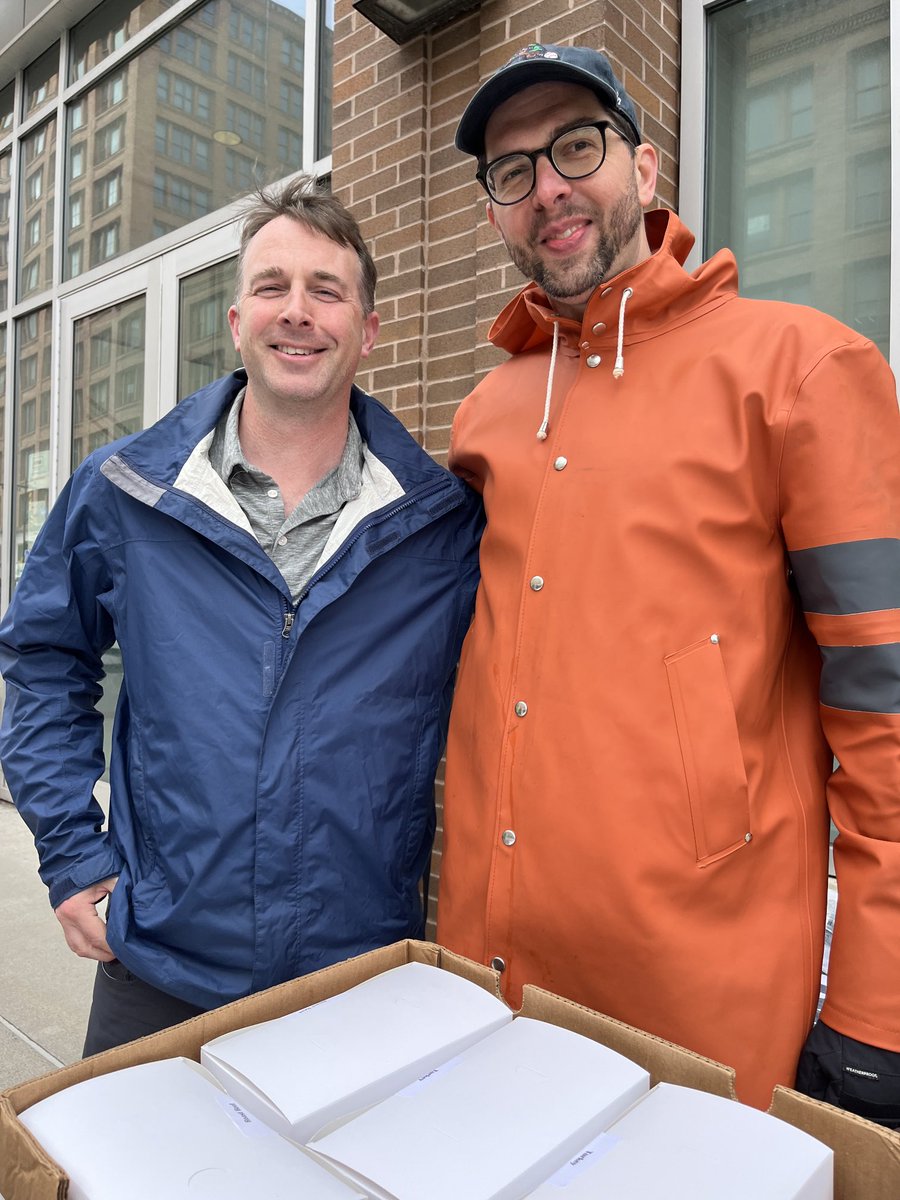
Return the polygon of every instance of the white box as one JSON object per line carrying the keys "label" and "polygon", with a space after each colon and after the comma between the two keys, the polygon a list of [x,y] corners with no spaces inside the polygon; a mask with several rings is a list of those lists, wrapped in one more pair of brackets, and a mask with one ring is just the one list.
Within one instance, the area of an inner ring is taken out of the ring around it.
{"label": "white box", "polygon": [[728,1099],[661,1082],[603,1134],[581,1149],[564,1168],[531,1194],[530,1200],[597,1200],[598,1196],[627,1200],[733,1200],[833,1200],[833,1153],[826,1145],[781,1120]]}
{"label": "white box", "polygon": [[562,1028],[526,1018],[516,1019],[394,1096],[315,1139],[309,1147],[352,1173],[354,1179],[375,1195],[398,1200],[519,1200],[649,1090],[649,1076],[645,1071],[614,1051]]}
{"label": "white box", "polygon": [[286,1136],[303,1143],[328,1124],[378,1102],[513,1019],[506,1004],[480,986],[447,971],[416,962],[400,965],[309,1008],[217,1038],[201,1047],[201,1062],[247,1110]]}
{"label": "white box", "polygon": [[74,1084],[42,1100],[20,1113],[20,1120],[69,1176],[68,1200],[196,1200],[200,1195],[225,1200],[243,1200],[255,1196],[281,1200],[301,1195],[307,1200],[365,1200],[365,1193],[244,1112],[198,1064],[184,1058],[171,1058],[129,1067]]}

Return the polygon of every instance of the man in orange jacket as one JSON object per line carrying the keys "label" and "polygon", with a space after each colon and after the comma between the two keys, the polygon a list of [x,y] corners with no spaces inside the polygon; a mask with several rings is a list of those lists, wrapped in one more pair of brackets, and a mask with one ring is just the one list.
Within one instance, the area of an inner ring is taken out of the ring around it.
{"label": "man in orange jacket", "polygon": [[[464,400],[454,424],[450,466],[483,494],[488,514],[475,619],[463,649],[448,747],[439,940],[498,969],[513,1006],[526,983],[538,984],[736,1067],[738,1098],[764,1108],[778,1082],[802,1089],[890,1125],[900,1123],[900,419],[892,374],[874,345],[829,317],[795,305],[739,299],[735,258],[723,250],[691,275],[682,266],[694,239],[672,212],[643,213],[654,197],[658,157],[642,139],[634,106],[603,55],[586,48],[530,45],[480,87],[461,119],[456,146],[477,158],[489,219],[529,283],[496,320],[490,338],[511,355]],[[840,833],[834,850],[840,896],[823,1017],[813,1029],[824,941],[830,815]]]}

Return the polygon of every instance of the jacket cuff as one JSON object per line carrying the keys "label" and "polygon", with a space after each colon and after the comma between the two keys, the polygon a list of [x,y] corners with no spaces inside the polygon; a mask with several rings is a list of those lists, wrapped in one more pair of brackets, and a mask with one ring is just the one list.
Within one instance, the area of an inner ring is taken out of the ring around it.
{"label": "jacket cuff", "polygon": [[49,898],[51,907],[55,909],[68,898],[103,880],[121,874],[123,862],[120,855],[107,847],[95,855],[71,865],[69,871],[52,882],[49,886]]}

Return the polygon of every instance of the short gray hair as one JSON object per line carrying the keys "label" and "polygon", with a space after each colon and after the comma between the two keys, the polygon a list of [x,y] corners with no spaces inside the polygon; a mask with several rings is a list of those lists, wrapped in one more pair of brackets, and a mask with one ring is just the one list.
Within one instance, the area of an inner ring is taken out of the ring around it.
{"label": "short gray hair", "polygon": [[348,210],[310,176],[298,175],[285,184],[256,189],[242,219],[234,305],[238,308],[243,286],[243,268],[248,245],[254,236],[272,220],[285,215],[308,229],[356,252],[360,266],[360,298],[365,315],[374,310],[377,279],[377,269],[356,221]]}

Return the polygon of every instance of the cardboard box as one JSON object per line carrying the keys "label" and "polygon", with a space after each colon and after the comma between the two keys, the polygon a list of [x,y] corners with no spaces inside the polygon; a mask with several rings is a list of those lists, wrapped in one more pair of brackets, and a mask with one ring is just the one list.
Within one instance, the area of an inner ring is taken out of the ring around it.
{"label": "cardboard box", "polygon": [[74,1200],[158,1200],[175,1195],[214,1194],[218,1200],[246,1200],[250,1196],[302,1195],[307,1200],[367,1200],[366,1195],[310,1154],[242,1111],[199,1064],[181,1057],[136,1065],[92,1078],[48,1096],[22,1113],[22,1120],[47,1150],[70,1169],[69,1196]]}
{"label": "cardboard box", "polygon": [[[227,1032],[285,1015],[345,990],[392,967],[408,962],[423,962],[457,974],[499,995],[494,972],[428,942],[403,941],[238,1001],[167,1030],[31,1080],[0,1093],[0,1194],[7,1200],[67,1200],[68,1179],[17,1118],[30,1105],[78,1081],[99,1076],[128,1065],[181,1055],[199,1062],[201,1045]],[[900,1135],[779,1086],[775,1091],[770,1112],[831,1146],[835,1154],[835,1200],[896,1200],[900,1194]],[[733,1099],[734,1072],[729,1068],[537,988],[525,988],[520,1014],[569,1028],[625,1055],[650,1073],[652,1083],[671,1082]]]}
{"label": "cardboard box", "polygon": [[295,1013],[222,1036],[201,1047],[201,1062],[248,1111],[284,1135],[305,1143],[327,1124],[379,1102],[509,1022],[514,1014],[501,999],[451,973],[413,962],[387,970],[352,989]]}
{"label": "cardboard box", "polygon": [[392,1200],[520,1200],[648,1092],[650,1075],[631,1061],[601,1045],[546,1022],[519,1017],[408,1087],[311,1142],[309,1147],[350,1172],[363,1189]]}
{"label": "cardboard box", "polygon": [[528,1200],[595,1200],[599,1195],[624,1200],[719,1200],[726,1195],[729,1200],[831,1200],[833,1191],[833,1153],[826,1145],[775,1117],[718,1096],[661,1082],[644,1098],[532,1193]]}

